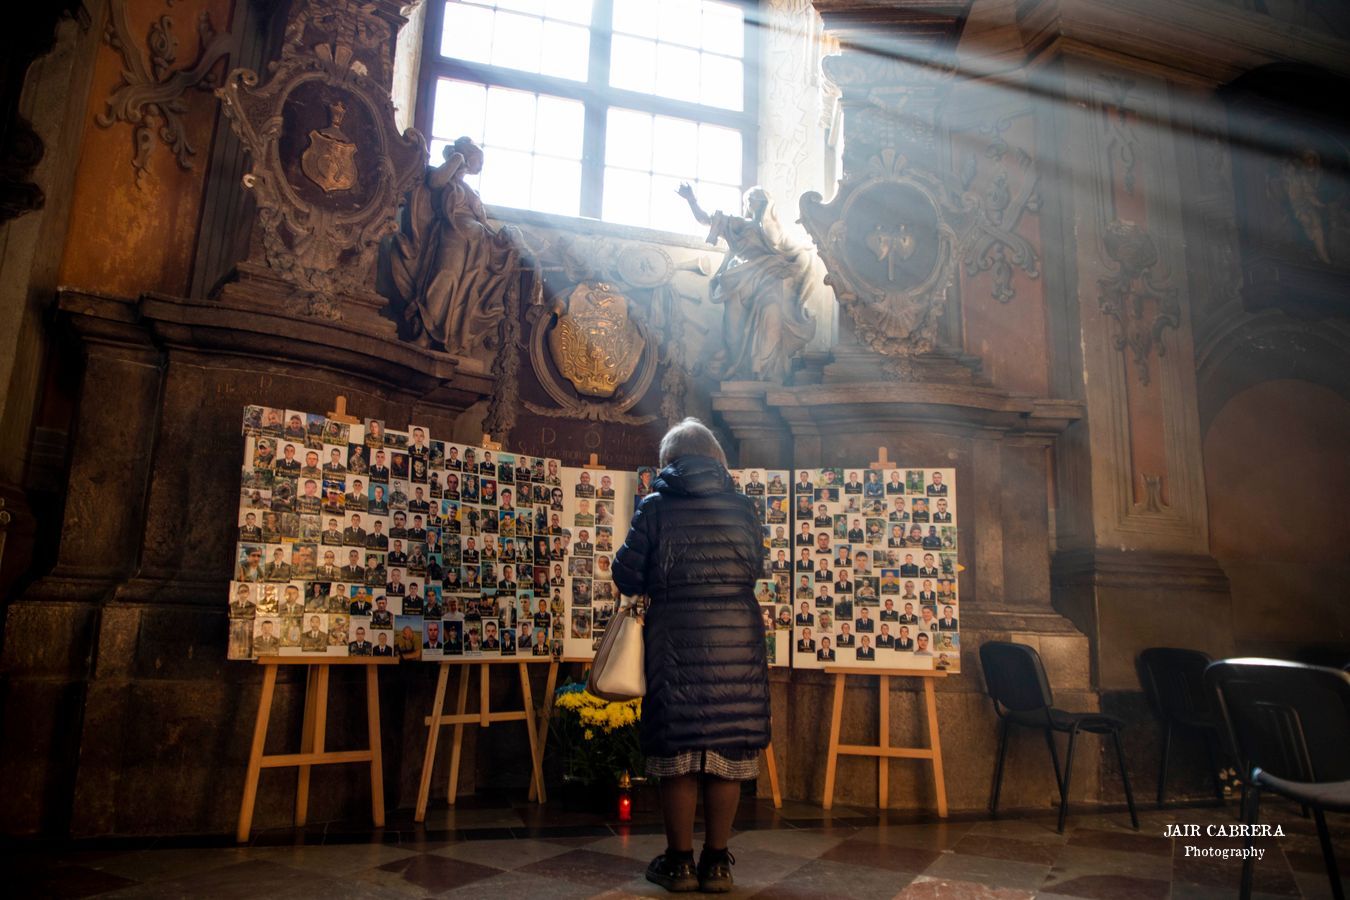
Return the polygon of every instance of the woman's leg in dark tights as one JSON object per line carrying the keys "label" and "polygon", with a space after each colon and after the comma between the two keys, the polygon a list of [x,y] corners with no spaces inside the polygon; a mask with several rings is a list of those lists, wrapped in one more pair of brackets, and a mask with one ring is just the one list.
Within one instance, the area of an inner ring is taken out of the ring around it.
{"label": "woman's leg in dark tights", "polygon": [[669,849],[678,852],[692,852],[692,837],[698,793],[698,776],[691,774],[677,777],[662,777],[660,784],[660,793],[665,830]]}
{"label": "woman's leg in dark tights", "polygon": [[723,850],[727,848],[734,818],[739,802],[741,791],[741,782],[723,779],[706,774],[703,778],[703,791],[705,826],[705,847],[714,850]]}

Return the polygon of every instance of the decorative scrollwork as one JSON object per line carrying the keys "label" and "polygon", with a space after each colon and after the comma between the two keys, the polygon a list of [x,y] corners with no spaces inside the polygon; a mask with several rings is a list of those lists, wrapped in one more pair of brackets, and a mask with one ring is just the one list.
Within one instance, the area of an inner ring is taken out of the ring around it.
{"label": "decorative scrollwork", "polygon": [[1100,307],[1103,313],[1116,320],[1119,332],[1115,339],[1115,348],[1123,353],[1129,348],[1143,385],[1150,384],[1150,359],[1155,346],[1159,357],[1165,355],[1165,345],[1160,341],[1164,331],[1179,328],[1181,312],[1176,289],[1154,274],[1153,268],[1160,261],[1156,243],[1148,233],[1133,223],[1114,221],[1108,225],[1103,240],[1106,253],[1118,266],[1116,273],[1098,280]]}
{"label": "decorative scrollwork", "polygon": [[[968,277],[990,270],[992,275],[991,296],[1000,303],[1009,303],[1017,295],[1012,285],[1014,268],[1020,269],[1033,279],[1039,277],[1039,261],[1034,245],[1016,232],[1024,212],[1039,212],[1038,177],[1033,161],[1020,149],[1014,151],[1003,136],[1010,126],[1010,119],[1001,119],[980,129],[991,138],[983,154],[997,166],[996,173],[976,199],[981,214],[975,218],[972,233],[964,244],[963,263]],[[970,190],[979,170],[973,152],[963,165],[961,179],[963,190]],[[1016,196],[1012,193],[1006,160],[1010,156],[1019,176]]]}
{"label": "decorative scrollwork", "polygon": [[188,139],[182,118],[189,108],[183,96],[190,89],[212,91],[220,84],[214,68],[229,52],[231,34],[214,31],[208,12],[203,11],[198,18],[197,27],[201,50],[195,62],[183,69],[177,69],[179,42],[171,16],[162,15],[151,24],[146,42],[149,60],[137,46],[129,24],[126,0],[112,0],[105,38],[109,46],[119,53],[123,61],[122,79],[106,101],[106,110],[95,117],[98,125],[107,128],[119,122],[132,124],[135,153],[132,160],[138,188],[143,188],[156,135],[168,146],[182,170],[192,170],[196,151]]}

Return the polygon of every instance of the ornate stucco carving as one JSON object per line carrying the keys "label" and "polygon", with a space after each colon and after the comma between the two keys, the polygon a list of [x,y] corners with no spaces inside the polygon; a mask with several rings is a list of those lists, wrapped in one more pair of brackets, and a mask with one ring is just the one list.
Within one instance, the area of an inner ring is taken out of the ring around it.
{"label": "ornate stucco carving", "polygon": [[[526,311],[527,345],[533,373],[549,397],[549,405],[525,400],[523,406],[535,414],[553,418],[641,425],[656,421],[658,415],[634,415],[633,409],[655,391],[659,393],[659,417],[673,424],[686,416],[685,398],[706,338],[703,328],[686,316],[684,306],[704,302],[680,283],[691,277],[707,277],[713,267],[703,255],[678,262],[668,249],[654,244],[595,236],[559,234],[546,237],[531,230],[526,235],[532,245],[539,247],[538,259],[547,276],[555,299],[550,303],[533,303]],[[584,314],[582,318],[604,319],[602,344],[612,345],[615,387],[611,394],[588,393],[567,377],[551,348],[557,338],[559,323],[589,295],[624,298],[624,316]],[[622,345],[636,343],[640,350],[635,360],[626,357]],[[610,340],[617,334],[627,334],[622,342]]]}
{"label": "ornate stucco carving", "polygon": [[906,157],[888,149],[869,161],[865,170],[845,178],[833,200],[826,205],[818,193],[808,193],[801,198],[802,221],[816,242],[829,273],[826,280],[853,321],[858,336],[867,347],[886,358],[885,369],[892,377],[908,377],[913,357],[934,349],[941,310],[954,283],[957,261],[962,255],[960,234],[969,233],[976,208],[972,198],[958,196],[934,173],[912,166]]}
{"label": "ornate stucco carving", "polygon": [[218,92],[234,130],[251,156],[253,169],[242,180],[256,198],[261,251],[239,269],[279,280],[295,290],[288,302],[294,312],[341,320],[348,299],[375,311],[385,303],[372,289],[379,240],[396,230],[396,210],[403,195],[425,167],[426,154],[424,138],[414,130],[397,133],[389,94],[387,58],[392,36],[390,24],[354,0],[308,1],[299,5],[288,24],[282,54],[264,85],[256,72],[236,68]]}
{"label": "ornate stucco carving", "polygon": [[168,146],[182,170],[191,170],[196,151],[187,138],[182,117],[188,110],[184,95],[189,89],[214,90],[218,84],[216,65],[230,53],[231,34],[215,32],[208,11],[202,11],[196,24],[200,50],[196,60],[185,68],[178,69],[179,40],[173,18],[165,13],[152,21],[146,40],[146,52],[142,51],[129,23],[126,0],[111,0],[104,40],[123,58],[122,79],[107,99],[105,111],[95,115],[97,125],[106,128],[123,121],[132,125],[135,151],[132,161],[138,188],[142,187],[149,168],[149,156],[156,136]]}
{"label": "ornate stucco carving", "polygon": [[[1003,136],[1012,123],[1004,117],[981,127],[980,132],[990,138],[982,154],[993,164],[995,173],[978,195],[979,213],[974,219],[974,232],[965,245],[962,260],[966,273],[971,276],[987,271],[991,272],[991,295],[997,302],[1008,303],[1016,296],[1012,283],[1014,270],[1019,269],[1032,278],[1040,277],[1039,261],[1035,246],[1016,231],[1025,212],[1039,212],[1039,175],[1033,160],[1020,148],[1014,150]],[[962,163],[961,184],[963,191],[971,190],[977,171],[977,163],[972,150]]]}
{"label": "ornate stucco carving", "polygon": [[1115,221],[1108,224],[1103,239],[1104,250],[1117,269],[1114,273],[1098,280],[1100,306],[1103,313],[1115,320],[1117,333],[1114,339],[1116,350],[1130,352],[1142,383],[1146,385],[1150,382],[1150,358],[1155,347],[1160,358],[1165,354],[1165,346],[1161,341],[1164,331],[1179,327],[1181,311],[1176,290],[1153,270],[1160,260],[1156,242],[1146,231],[1131,223]]}

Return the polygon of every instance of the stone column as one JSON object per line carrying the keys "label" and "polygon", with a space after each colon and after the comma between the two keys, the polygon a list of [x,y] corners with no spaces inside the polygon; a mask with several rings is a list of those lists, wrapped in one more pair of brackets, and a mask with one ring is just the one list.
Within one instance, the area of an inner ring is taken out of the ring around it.
{"label": "stone column", "polygon": [[1052,378],[1063,395],[1083,398],[1088,416],[1062,436],[1057,446],[1058,542],[1054,576],[1056,605],[1093,639],[1093,673],[1101,688],[1136,689],[1136,651],[1151,645],[1191,646],[1221,654],[1229,647],[1227,581],[1209,555],[1205,492],[1196,399],[1194,355],[1177,164],[1186,139],[1165,126],[1175,118],[1168,84],[1160,78],[1085,60],[1065,59],[1059,64],[1063,102],[1043,104],[1040,125],[1056,176],[1044,181],[1046,276],[1057,342]]}

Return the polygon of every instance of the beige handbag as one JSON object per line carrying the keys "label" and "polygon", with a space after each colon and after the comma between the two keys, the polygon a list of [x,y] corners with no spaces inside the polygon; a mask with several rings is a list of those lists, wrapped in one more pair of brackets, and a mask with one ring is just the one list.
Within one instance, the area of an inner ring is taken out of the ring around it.
{"label": "beige handbag", "polygon": [[646,687],[644,664],[643,621],[639,611],[640,599],[632,597],[622,597],[618,608],[599,645],[588,677],[587,690],[593,695],[608,701],[624,702],[645,696]]}

